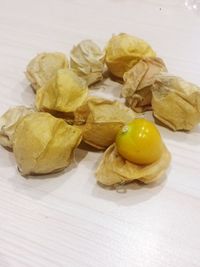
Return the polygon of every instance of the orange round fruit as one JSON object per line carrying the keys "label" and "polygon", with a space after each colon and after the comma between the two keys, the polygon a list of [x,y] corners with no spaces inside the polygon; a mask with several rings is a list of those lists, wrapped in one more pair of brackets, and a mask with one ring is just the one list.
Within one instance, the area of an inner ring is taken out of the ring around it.
{"label": "orange round fruit", "polygon": [[126,125],[121,129],[117,135],[116,140],[116,146],[119,154],[124,158],[133,163],[143,165],[150,164],[158,160],[161,156],[163,148],[163,144],[161,136],[158,130],[155,125],[151,122],[147,120],[142,118],[138,118]]}

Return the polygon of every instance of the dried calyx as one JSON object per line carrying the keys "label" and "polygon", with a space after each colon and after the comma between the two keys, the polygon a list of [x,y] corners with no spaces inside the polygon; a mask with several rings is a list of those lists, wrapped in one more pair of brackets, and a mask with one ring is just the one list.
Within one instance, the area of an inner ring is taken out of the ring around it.
{"label": "dried calyx", "polygon": [[152,103],[153,113],[155,117],[165,125],[175,131],[178,130],[190,130],[196,125],[200,122],[200,88],[197,86],[184,80],[181,78],[167,74],[162,74],[157,77],[155,84],[152,90]]}
{"label": "dried calyx", "polygon": [[62,119],[58,119],[47,113],[39,112],[35,112],[24,117],[20,122],[17,127],[14,135],[13,148],[14,153],[18,167],[22,175],[41,174],[45,174],[59,171],[65,168],[70,164],[73,152],[80,142],[82,137],[82,133],[80,129],[69,125]]}
{"label": "dried calyx", "polygon": [[75,115],[75,119],[74,123],[80,127],[83,131],[83,140],[87,143],[96,148],[100,149],[104,149],[111,145],[115,140],[116,135],[121,128],[125,124],[129,122],[135,118],[135,114],[133,111],[117,101],[112,101],[107,99],[94,97],[90,97],[85,104],[76,110]]}
{"label": "dried calyx", "polygon": [[3,114],[0,118],[0,144],[5,147],[12,149],[13,145],[13,139],[16,128],[20,120],[26,115],[34,112],[34,109],[23,106],[17,106],[12,108],[11,108]]}
{"label": "dried calyx", "polygon": [[85,81],[76,74],[71,70],[66,69],[62,69],[57,71],[55,76],[46,84],[42,88],[37,91],[36,100],[36,107],[38,111],[46,111],[53,114],[57,111],[57,115],[60,112],[65,114],[74,112],[78,107],[82,105],[87,98],[88,92],[88,88]]}
{"label": "dried calyx", "polygon": [[134,111],[139,112],[143,112],[152,109],[151,105],[152,95],[151,91],[153,86],[156,79],[156,76],[162,72],[167,71],[166,67],[162,59],[158,58],[147,58],[141,60],[127,72],[123,75],[124,83],[122,89],[121,94],[126,100],[127,106],[131,107]]}
{"label": "dried calyx", "polygon": [[66,57],[63,53],[57,52],[53,52],[55,53],[43,53],[39,54],[31,60],[27,67],[26,73],[26,76],[31,83],[32,88],[36,91],[42,87],[55,75],[57,70],[65,68],[68,68],[68,61]]}
{"label": "dried calyx", "polygon": [[104,69],[104,54],[101,50],[93,41],[89,40],[84,40],[75,46],[74,46],[70,54],[70,65],[72,69],[77,75],[81,77],[86,81],[88,86],[102,79],[104,77],[102,76]]}
{"label": "dried calyx", "polygon": [[129,183],[135,180],[138,180],[146,184],[154,182],[160,178],[169,166],[170,160],[170,154],[164,144],[163,147],[163,151],[160,159],[151,164],[145,165],[139,165],[132,163],[120,156],[116,149],[116,145],[113,144],[105,151],[102,159],[97,169],[96,173],[97,181],[103,185],[108,186],[112,186],[120,184],[124,184]]}
{"label": "dried calyx", "polygon": [[106,52],[105,61],[108,68],[113,75],[120,78],[123,78],[124,73],[128,71],[129,70],[142,59],[148,57],[155,57],[156,55],[148,43],[134,36],[129,35],[125,33],[122,33],[118,35],[113,35],[113,36],[109,41],[106,47]]}

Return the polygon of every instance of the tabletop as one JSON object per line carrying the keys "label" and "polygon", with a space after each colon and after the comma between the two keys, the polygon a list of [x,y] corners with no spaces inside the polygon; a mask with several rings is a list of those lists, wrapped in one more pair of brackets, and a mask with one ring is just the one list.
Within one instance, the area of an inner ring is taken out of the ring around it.
{"label": "tabletop", "polygon": [[[200,266],[200,126],[196,126],[190,133],[174,132],[162,127],[159,128],[164,140],[172,155],[172,160],[169,170],[160,183],[149,185],[132,184],[125,187],[124,193],[100,187],[96,182],[94,174],[101,153],[87,152],[78,148],[76,152],[76,161],[64,173],[42,177],[25,179],[19,173],[12,153],[0,147],[0,267],[111,267],[187,267]],[[68,54],[73,45],[84,39],[92,39],[103,48],[112,34],[124,32],[137,36],[148,41],[160,57],[164,59],[170,72],[196,84],[200,84],[200,1],[168,0],[100,0],[75,0],[71,1],[63,0],[0,0],[0,113],[5,112],[9,107],[17,105],[34,105],[34,94],[24,74],[28,61],[38,53],[46,51],[60,51]]]}

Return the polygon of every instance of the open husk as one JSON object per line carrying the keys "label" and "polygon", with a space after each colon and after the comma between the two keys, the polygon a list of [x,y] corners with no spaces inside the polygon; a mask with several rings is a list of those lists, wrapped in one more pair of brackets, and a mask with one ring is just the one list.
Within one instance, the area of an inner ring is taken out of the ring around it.
{"label": "open husk", "polygon": [[115,143],[113,144],[104,152],[102,160],[97,168],[96,173],[97,181],[101,184],[107,186],[113,186],[119,184],[124,184],[129,183],[135,180],[138,180],[142,182],[147,184],[155,181],[159,179],[164,173],[169,165],[170,161],[170,154],[164,144],[163,147],[163,151],[160,159],[152,164],[146,165],[138,165],[130,162],[121,157],[117,151]]}

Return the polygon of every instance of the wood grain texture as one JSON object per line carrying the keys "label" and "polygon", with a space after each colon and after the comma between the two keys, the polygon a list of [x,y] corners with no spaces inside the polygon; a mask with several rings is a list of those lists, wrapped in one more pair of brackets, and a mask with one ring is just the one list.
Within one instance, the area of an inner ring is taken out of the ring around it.
{"label": "wood grain texture", "polygon": [[[133,184],[126,187],[126,193],[120,194],[113,190],[105,190],[96,184],[94,172],[101,154],[76,150],[76,160],[69,169],[59,175],[47,175],[47,179],[25,179],[18,174],[13,154],[0,147],[0,267],[133,267],[196,267],[200,265],[200,128],[198,125],[191,133],[175,133],[160,127],[164,139],[172,155],[172,165],[161,183],[153,186],[144,186]],[[169,71],[195,83],[200,84],[200,19],[198,13],[188,9],[182,0],[145,0],[141,1],[125,0],[76,0],[72,1],[58,0],[25,0],[0,0],[0,94],[0,114],[11,106],[20,104],[33,105],[34,95],[24,75],[26,65],[35,54],[45,51],[62,51],[68,53],[73,45],[83,39],[91,38],[103,47],[113,33],[126,32],[139,36],[147,40],[162,58],[166,61]]]}

